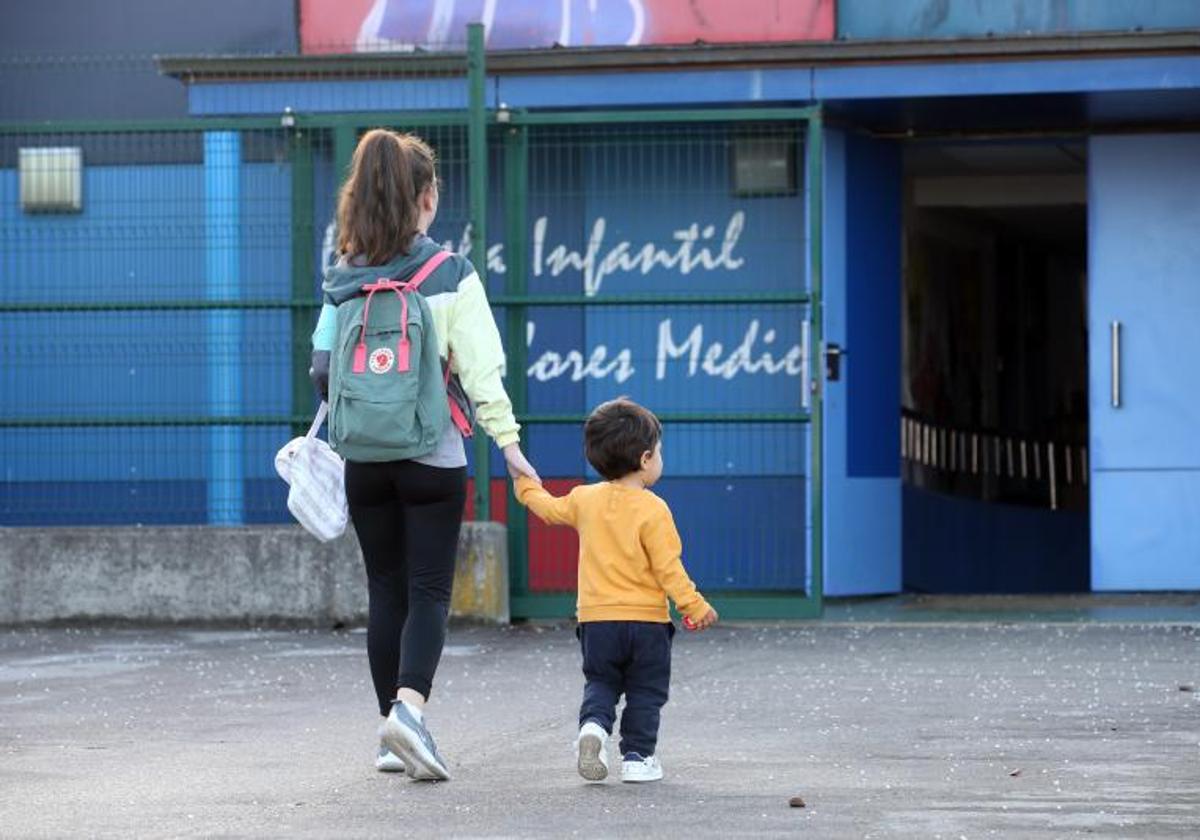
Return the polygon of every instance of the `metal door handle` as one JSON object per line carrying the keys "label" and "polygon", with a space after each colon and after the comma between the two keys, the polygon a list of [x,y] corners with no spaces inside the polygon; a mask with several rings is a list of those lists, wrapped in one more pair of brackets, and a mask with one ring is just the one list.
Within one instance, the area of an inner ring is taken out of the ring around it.
{"label": "metal door handle", "polygon": [[1110,325],[1111,367],[1111,404],[1113,408],[1121,408],[1121,381],[1120,377],[1121,361],[1121,322],[1113,320]]}
{"label": "metal door handle", "polygon": [[807,411],[810,407],[810,395],[816,388],[815,380],[810,382],[810,355],[811,351],[810,342],[810,321],[806,319],[801,322],[801,346],[803,346],[801,380],[802,384],[801,393],[801,405],[803,410]]}
{"label": "metal door handle", "polygon": [[825,350],[825,366],[826,372],[825,377],[827,381],[838,381],[840,378],[840,361],[845,352],[837,343],[827,343]]}

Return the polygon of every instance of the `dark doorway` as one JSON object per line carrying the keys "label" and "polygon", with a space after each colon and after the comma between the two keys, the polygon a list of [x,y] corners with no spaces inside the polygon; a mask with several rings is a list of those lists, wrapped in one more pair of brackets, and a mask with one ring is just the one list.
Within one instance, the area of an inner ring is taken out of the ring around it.
{"label": "dark doorway", "polygon": [[904,584],[909,591],[999,593],[1087,591],[1089,587],[1087,460],[1088,423],[1086,146],[1076,142],[971,142],[914,144],[906,151],[903,326]]}

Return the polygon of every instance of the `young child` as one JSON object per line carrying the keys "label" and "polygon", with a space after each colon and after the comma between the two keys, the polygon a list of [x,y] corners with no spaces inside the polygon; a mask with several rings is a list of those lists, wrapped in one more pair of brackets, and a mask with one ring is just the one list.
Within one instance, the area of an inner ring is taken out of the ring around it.
{"label": "young child", "polygon": [[522,476],[516,478],[517,498],[546,523],[571,525],[580,536],[577,613],[585,682],[577,747],[578,772],[588,781],[602,781],[608,774],[607,740],[613,729],[617,702],[624,693],[626,705],[620,723],[623,782],[652,782],[664,777],[656,749],[661,710],[668,698],[672,640],[675,630],[669,616],[667,598],[672,598],[690,630],[703,630],[718,620],[717,612],[700,595],[681,564],[682,544],[667,504],[648,490],[662,475],[661,424],[652,412],[626,398],[619,398],[599,405],[587,419],[584,430],[586,458],[605,481],[573,488],[566,497],[555,497],[543,489],[538,481]]}

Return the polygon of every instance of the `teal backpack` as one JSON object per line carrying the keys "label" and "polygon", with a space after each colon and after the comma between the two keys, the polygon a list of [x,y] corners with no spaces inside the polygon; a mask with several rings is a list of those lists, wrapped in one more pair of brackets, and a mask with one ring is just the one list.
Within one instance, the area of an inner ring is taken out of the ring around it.
{"label": "teal backpack", "polygon": [[441,364],[433,316],[418,287],[451,254],[444,250],[432,255],[408,281],[385,279],[362,285],[362,293],[337,305],[336,340],[330,359],[328,438],[332,448],[346,460],[373,462],[411,459],[430,454],[436,448],[451,419],[447,397],[445,373]]}

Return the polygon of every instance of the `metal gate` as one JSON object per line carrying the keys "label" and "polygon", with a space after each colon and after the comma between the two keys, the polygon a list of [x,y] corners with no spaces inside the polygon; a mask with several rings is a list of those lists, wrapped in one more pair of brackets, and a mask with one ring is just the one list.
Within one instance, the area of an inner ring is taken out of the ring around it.
{"label": "metal gate", "polygon": [[[683,537],[689,571],[725,616],[749,618],[819,615],[821,585],[820,376],[809,360],[818,358],[820,267],[820,115],[812,108],[570,112],[486,111],[479,95],[467,113],[342,114],[297,146],[295,184],[308,183],[308,155],[332,157],[334,172],[344,172],[359,132],[377,124],[414,132],[431,142],[438,154],[444,196],[431,236],[467,252],[484,278],[506,345],[507,381],[527,453],[556,493],[594,477],[582,457],[582,422],[595,403],[624,393],[655,410],[664,422],[667,471],[659,491],[671,503]],[[577,541],[567,529],[548,529],[519,509],[495,448],[480,433],[474,449],[470,517],[508,523],[512,614],[516,617],[564,617],[574,612]],[[296,191],[295,291],[312,284],[314,266],[303,262],[329,216],[329,194],[316,199]],[[772,183],[756,182],[755,164],[784,170]],[[304,402],[302,353],[295,365],[297,401]],[[308,236],[302,228],[316,217],[316,229]]]}
{"label": "metal gate", "polygon": [[[819,614],[821,602],[820,375],[812,365],[820,345],[820,114],[811,108],[550,112],[500,111],[491,119],[501,147],[504,232],[503,295],[491,298],[506,324],[508,381],[529,456],[553,491],[595,478],[582,458],[582,422],[595,403],[624,393],[653,409],[663,419],[666,469],[657,491],[670,503],[684,539],[685,562],[692,576],[725,616],[736,618],[799,617]],[[545,527],[516,508],[510,489],[507,503],[514,616],[569,616],[574,608],[577,541],[568,529]]]}

